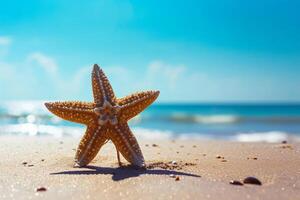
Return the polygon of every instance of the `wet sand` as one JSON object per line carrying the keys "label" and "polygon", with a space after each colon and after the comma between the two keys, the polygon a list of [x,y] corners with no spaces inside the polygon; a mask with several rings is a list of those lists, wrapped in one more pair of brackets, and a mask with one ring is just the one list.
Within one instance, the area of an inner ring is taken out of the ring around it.
{"label": "wet sand", "polygon": [[[300,143],[289,144],[275,143],[270,144],[262,143],[239,143],[219,141],[184,140],[139,140],[145,158],[148,165],[147,170],[135,169],[127,166],[123,158],[124,167],[118,167],[115,149],[111,143],[106,144],[92,163],[87,168],[73,168],[73,159],[79,138],[17,137],[1,136],[0,141],[0,199],[142,199],[271,199],[300,199]],[[233,180],[242,182],[247,176],[253,176],[260,180],[262,185],[245,184],[241,186],[228,183]]]}

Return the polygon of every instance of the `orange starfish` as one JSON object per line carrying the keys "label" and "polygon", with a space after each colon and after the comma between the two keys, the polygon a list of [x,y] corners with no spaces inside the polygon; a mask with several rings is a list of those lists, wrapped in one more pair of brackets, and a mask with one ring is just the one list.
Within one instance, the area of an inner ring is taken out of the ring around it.
{"label": "orange starfish", "polygon": [[74,101],[70,102],[63,102],[45,103],[45,106],[54,114],[66,120],[83,124],[87,126],[86,132],[81,140],[76,153],[74,166],[80,167],[85,166],[91,162],[97,154],[102,146],[110,139],[116,147],[119,165],[121,165],[119,154],[119,151],[127,161],[136,166],[140,167],[144,167],[145,163],[143,155],[136,139],[132,133],[127,123],[127,121],[134,117],[155,101],[159,94],[159,91],[149,91],[136,93],[120,99],[117,99],[107,78],[102,70],[95,63],[92,74],[92,82],[94,102],[78,102]]}

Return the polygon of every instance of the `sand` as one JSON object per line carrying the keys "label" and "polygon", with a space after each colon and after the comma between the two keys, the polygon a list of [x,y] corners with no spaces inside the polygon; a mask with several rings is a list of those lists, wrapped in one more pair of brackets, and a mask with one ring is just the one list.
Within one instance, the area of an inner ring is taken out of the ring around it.
{"label": "sand", "polygon": [[[1,136],[0,141],[0,199],[129,199],[265,199],[291,199],[295,200],[300,199],[300,143],[291,144],[241,143],[218,141],[177,140],[173,141],[165,140],[141,140],[140,144],[149,168],[148,170],[135,169],[128,167],[118,167],[114,145],[109,143],[102,149],[94,161],[86,168],[72,168],[74,155],[79,139],[70,137],[62,138],[34,137],[15,137]],[[232,180],[242,181],[247,176],[254,176],[260,180],[263,185],[254,185],[246,184],[242,186],[228,184]],[[41,191],[37,192],[38,187]]]}

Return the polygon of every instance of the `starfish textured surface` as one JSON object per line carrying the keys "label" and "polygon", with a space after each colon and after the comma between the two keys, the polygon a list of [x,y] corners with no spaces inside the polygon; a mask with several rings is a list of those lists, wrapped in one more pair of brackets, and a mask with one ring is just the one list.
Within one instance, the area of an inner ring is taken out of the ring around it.
{"label": "starfish textured surface", "polygon": [[116,147],[117,151],[121,153],[125,159],[133,165],[140,167],[145,167],[145,162],[142,152],[135,137],[132,133],[127,123],[127,121],[134,117],[155,101],[159,94],[159,91],[153,91],[139,92],[120,99],[117,99],[109,82],[102,69],[95,63],[92,74],[92,83],[94,102],[79,102],[75,101],[67,102],[61,102],[45,103],[45,106],[54,114],[66,120],[86,125],[87,129],[79,144],[75,157],[75,166],[84,166],[90,163],[97,154],[102,146],[110,139]]}

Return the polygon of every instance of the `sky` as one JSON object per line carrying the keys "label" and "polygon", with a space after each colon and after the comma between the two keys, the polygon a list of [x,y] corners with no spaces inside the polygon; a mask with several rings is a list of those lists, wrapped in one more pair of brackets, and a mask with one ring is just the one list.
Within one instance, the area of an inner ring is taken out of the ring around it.
{"label": "sky", "polygon": [[0,2],[0,101],[23,100],[74,100],[91,101],[92,97],[90,76],[93,64],[98,62],[109,78],[117,96],[122,97],[136,91],[147,90],[161,90],[158,102],[300,102],[300,0],[254,0],[250,1],[230,0],[218,1],[214,0],[174,1],[103,0],[78,1],[70,0],[34,0],[20,1],[13,0]]}

